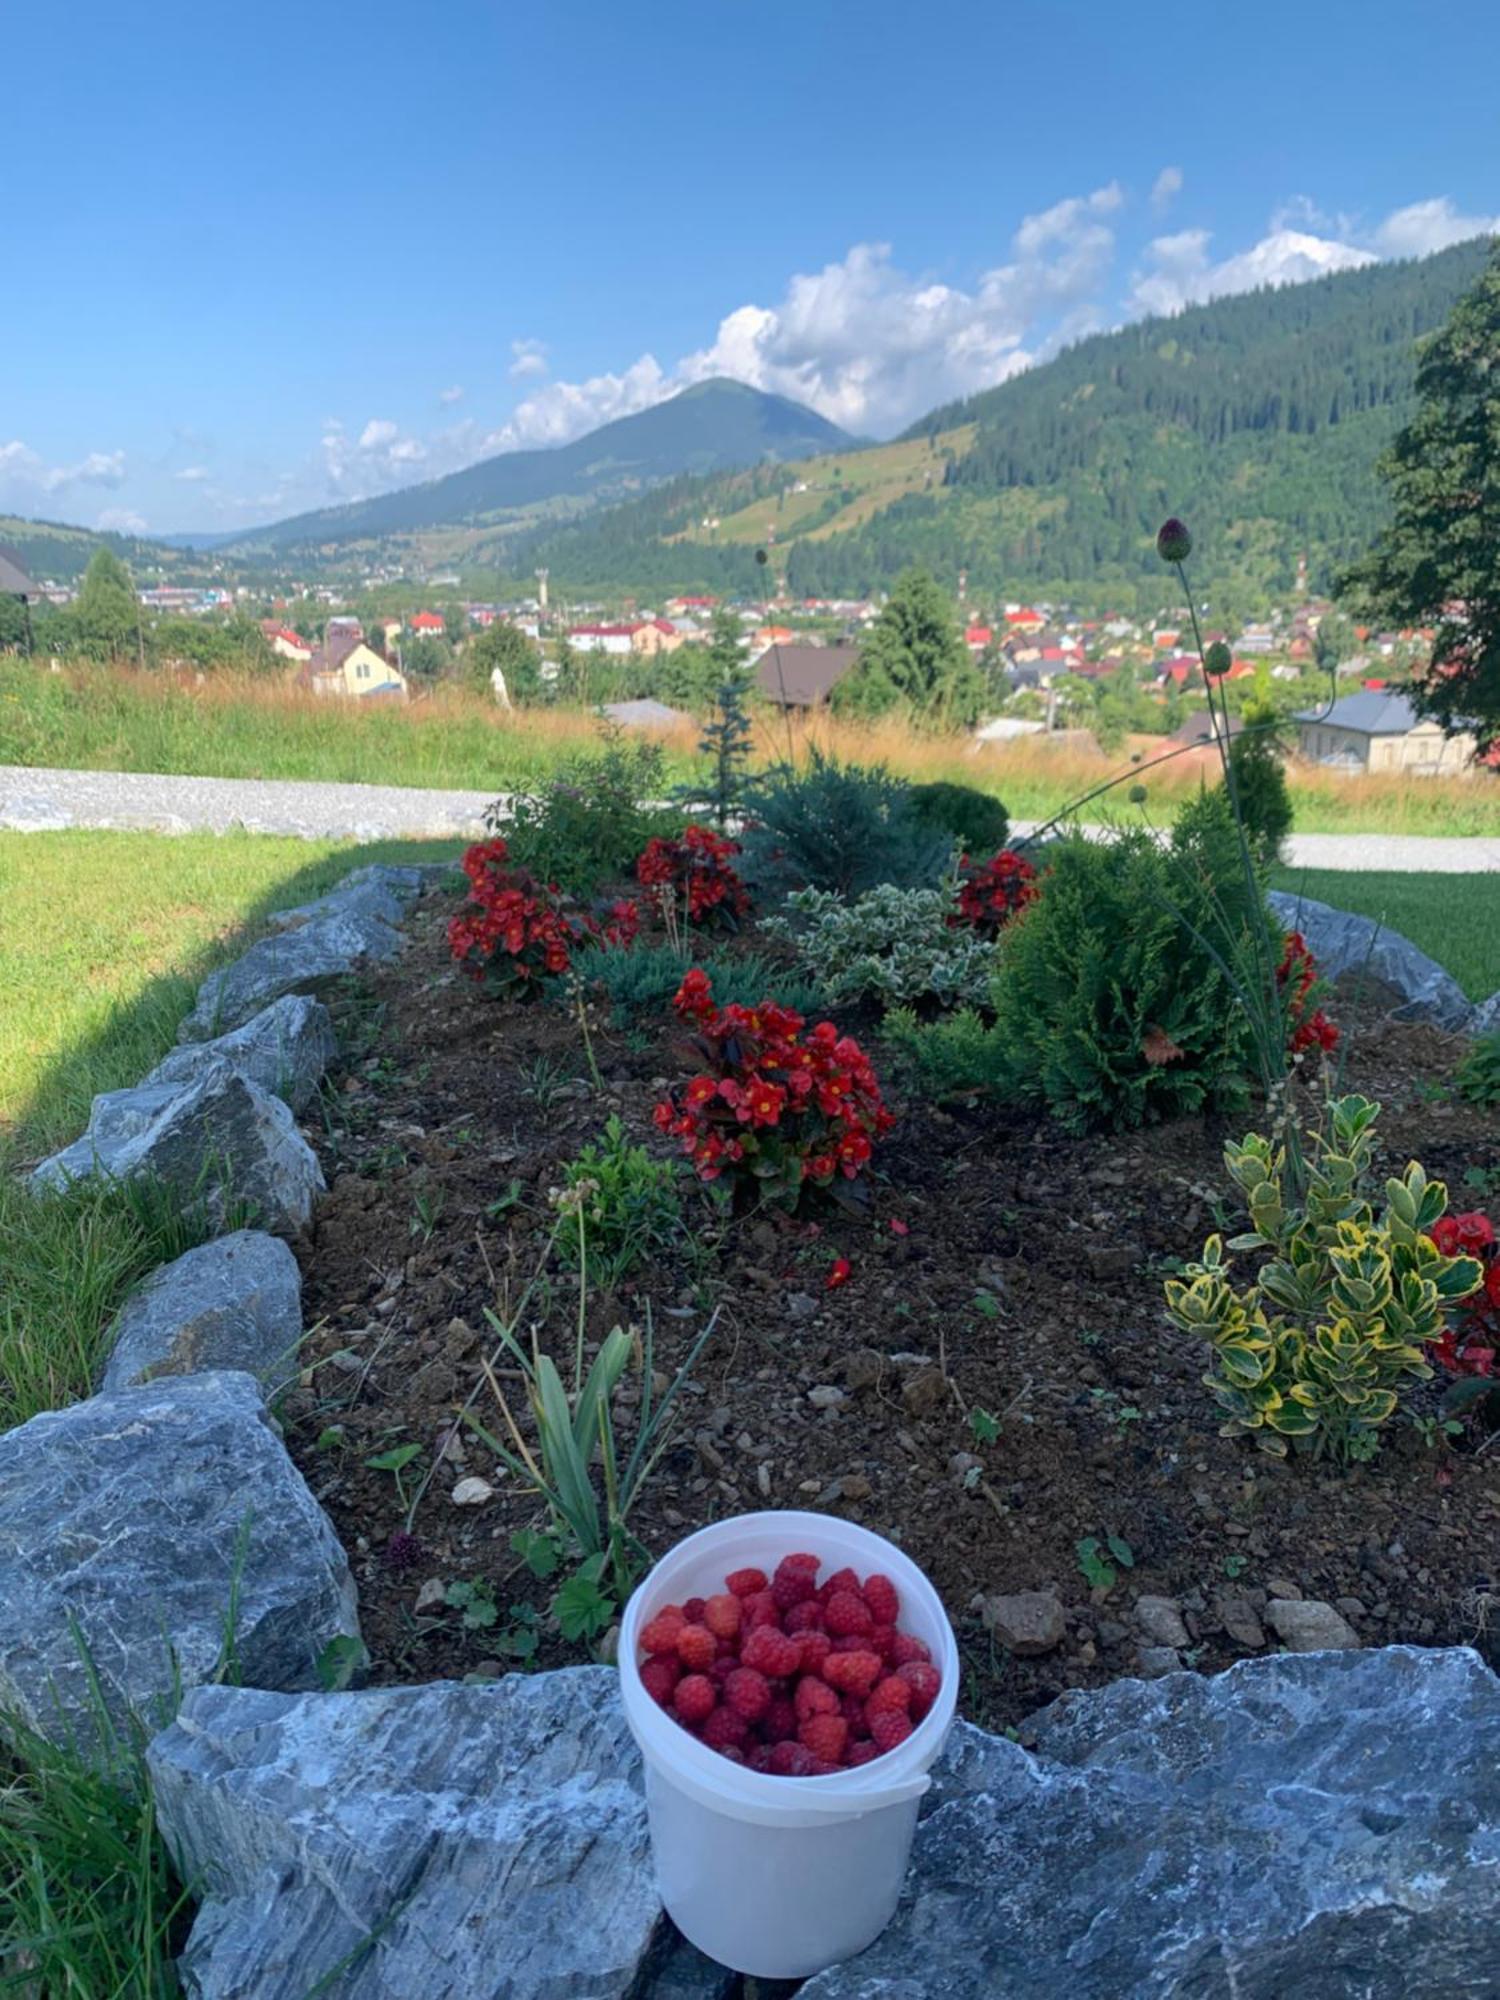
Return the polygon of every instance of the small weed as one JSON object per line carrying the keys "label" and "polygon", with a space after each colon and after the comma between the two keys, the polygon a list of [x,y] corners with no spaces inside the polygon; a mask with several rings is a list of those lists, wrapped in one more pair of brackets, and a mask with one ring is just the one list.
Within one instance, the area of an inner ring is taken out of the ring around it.
{"label": "small weed", "polygon": [[394,1480],[400,1506],[404,1510],[408,1504],[407,1495],[402,1476],[404,1469],[420,1454],[421,1445],[415,1442],[393,1447],[365,1459],[364,1464],[367,1469],[390,1472]]}
{"label": "small weed", "polygon": [[1125,1568],[1133,1568],[1135,1559],[1130,1544],[1118,1536],[1110,1534],[1102,1543],[1098,1537],[1086,1537],[1075,1543],[1075,1553],[1079,1569],[1091,1589],[1111,1591],[1119,1578],[1115,1563]]}
{"label": "small weed", "polygon": [[1471,1166],[1465,1170],[1462,1178],[1464,1186],[1473,1190],[1482,1198],[1487,1199],[1500,1193],[1500,1166],[1485,1168]]}
{"label": "small weed", "polygon": [[573,1642],[592,1640],[607,1629],[617,1610],[616,1599],[600,1584],[608,1556],[603,1552],[587,1559],[559,1589],[552,1600],[552,1610],[564,1637]]}
{"label": "small weed", "polygon": [[418,1190],[414,1197],[413,1212],[409,1227],[410,1234],[419,1238],[424,1243],[430,1242],[440,1224],[446,1207],[447,1197],[446,1191],[441,1185]]}
{"label": "small weed", "polygon": [[1430,1450],[1436,1449],[1464,1435],[1465,1426],[1459,1418],[1413,1414],[1412,1419],[1413,1426],[1425,1447]]}
{"label": "small weed", "polygon": [[971,1433],[977,1443],[986,1446],[990,1446],[997,1442],[1001,1434],[1001,1426],[999,1420],[988,1411],[981,1407],[975,1407],[970,1411],[969,1422]]}
{"label": "small weed", "polygon": [[467,1631],[487,1630],[497,1624],[499,1613],[492,1586],[486,1579],[476,1578],[469,1581],[459,1580],[448,1584],[445,1593],[445,1603],[451,1608],[462,1610],[462,1627]]}
{"label": "small weed", "polygon": [[1090,1398],[1097,1414],[1117,1429],[1123,1431],[1131,1424],[1140,1421],[1142,1413],[1137,1406],[1121,1403],[1118,1392],[1109,1388],[1095,1388],[1090,1390]]}
{"label": "small weed", "polygon": [[315,1670],[320,1688],[325,1692],[343,1692],[351,1686],[356,1676],[369,1665],[370,1656],[361,1639],[353,1635],[341,1634],[329,1640],[320,1652],[315,1663]]}
{"label": "small weed", "polygon": [[319,1452],[332,1451],[342,1451],[346,1443],[346,1430],[342,1424],[334,1424],[326,1427],[320,1432],[314,1443],[314,1449]]}
{"label": "small weed", "polygon": [[972,1301],[973,1310],[982,1318],[992,1320],[998,1319],[1000,1315],[1000,1305],[994,1294],[986,1289],[980,1289],[975,1292]]}
{"label": "small weed", "polygon": [[520,1204],[523,1192],[523,1183],[518,1179],[513,1178],[502,1193],[492,1203],[488,1204],[485,1211],[488,1218],[497,1219]]}
{"label": "small weed", "polygon": [[518,1061],[516,1070],[522,1089],[534,1102],[543,1115],[549,1112],[566,1092],[574,1079],[568,1067],[556,1058],[545,1053]]}
{"label": "small weed", "polygon": [[1226,1578],[1232,1581],[1237,1580],[1244,1572],[1248,1566],[1248,1557],[1239,1553],[1232,1553],[1224,1557],[1222,1567]]}

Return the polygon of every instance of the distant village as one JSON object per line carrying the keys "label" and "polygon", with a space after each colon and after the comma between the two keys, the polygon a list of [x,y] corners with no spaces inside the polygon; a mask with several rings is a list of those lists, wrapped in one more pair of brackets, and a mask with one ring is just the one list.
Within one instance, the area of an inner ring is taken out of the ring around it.
{"label": "distant village", "polygon": [[[598,656],[627,670],[621,699],[598,704],[625,727],[669,727],[688,718],[656,694],[651,667],[686,646],[706,646],[714,613],[725,608],[742,627],[744,655],[759,696],[782,709],[811,713],[824,705],[858,656],[860,638],[883,608],[881,597],[720,604],[712,595],[680,595],[628,615],[603,604],[552,605],[544,576],[535,596],[507,603],[446,599],[461,614],[466,636],[504,621],[538,645],[542,684],[557,682],[560,656]],[[984,668],[995,694],[995,711],[976,732],[981,741],[1087,739],[1097,690],[1128,684],[1139,719],[1143,698],[1160,704],[1160,720],[1134,721],[1133,729],[1211,748],[1202,676],[1191,633],[1173,616],[1082,616],[1062,603],[1007,601],[979,610],[965,603],[962,585],[958,608],[966,646]],[[1291,606],[1233,632],[1205,630],[1205,644],[1223,639],[1233,654],[1225,682],[1280,683],[1302,758],[1335,770],[1450,775],[1474,770],[1475,741],[1418,718],[1408,691],[1413,674],[1426,670],[1432,635],[1423,631],[1381,632],[1352,625],[1337,651],[1318,639],[1326,621],[1342,619],[1328,601],[1308,595],[1303,585]],[[277,597],[257,623],[273,654],[287,662],[290,678],[315,695],[358,701],[405,702],[422,696],[430,676],[412,669],[415,658],[456,643],[443,610],[353,613],[349,593],[320,583]],[[157,584],[138,590],[142,608],[164,617],[220,619],[257,610],[253,590]],[[455,574],[428,579],[435,596],[459,589]],[[71,590],[44,582],[37,592],[60,604]],[[1328,701],[1329,674],[1336,676],[1337,700]]]}

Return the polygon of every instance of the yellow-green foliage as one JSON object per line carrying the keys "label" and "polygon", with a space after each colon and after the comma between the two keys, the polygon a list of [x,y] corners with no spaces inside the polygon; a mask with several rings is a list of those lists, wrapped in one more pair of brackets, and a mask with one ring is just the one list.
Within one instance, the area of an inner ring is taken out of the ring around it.
{"label": "yellow-green foliage", "polygon": [[1440,1336],[1446,1309],[1475,1289],[1483,1274],[1477,1260],[1440,1254],[1430,1232],[1447,1207],[1447,1189],[1412,1161],[1400,1178],[1388,1180],[1379,1212],[1364,1191],[1379,1106],[1353,1095],[1331,1103],[1329,1137],[1317,1141],[1303,1204],[1290,1204],[1284,1192],[1286,1155],[1257,1134],[1226,1146],[1226,1166],[1245,1198],[1252,1228],[1231,1240],[1228,1249],[1273,1251],[1250,1285],[1235,1289],[1221,1236],[1211,1236],[1185,1280],[1166,1284],[1168,1310],[1177,1327],[1211,1342],[1215,1360],[1204,1380],[1226,1416],[1223,1435],[1253,1434],[1261,1447],[1282,1456],[1289,1444],[1347,1460],[1373,1456],[1380,1429],[1397,1410],[1403,1387],[1431,1375],[1423,1347]]}

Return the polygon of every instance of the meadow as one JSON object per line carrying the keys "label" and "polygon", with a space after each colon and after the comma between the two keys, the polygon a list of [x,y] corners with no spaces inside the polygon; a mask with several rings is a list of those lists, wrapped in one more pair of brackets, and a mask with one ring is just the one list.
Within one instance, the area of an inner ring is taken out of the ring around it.
{"label": "meadow", "polygon": [[[283,681],[224,674],[202,680],[116,668],[51,672],[42,664],[0,659],[0,764],[214,776],[325,780],[499,791],[535,786],[597,742],[600,723],[591,710],[558,706],[505,714],[463,689],[438,687],[405,707],[356,708],[292,690]],[[864,729],[823,716],[803,725],[764,709],[756,717],[755,757],[763,765],[806,756],[813,745],[856,763],[883,762],[911,779],[964,781],[1001,797],[1014,818],[1045,819],[1116,774],[1131,777],[1131,758],[1029,739],[1003,746],[976,746],[964,737],[918,734],[896,721]],[[1349,777],[1293,764],[1289,771],[1299,832],[1500,835],[1500,783],[1489,777],[1457,782],[1381,776]],[[1146,773],[1147,812],[1158,824],[1199,787],[1196,758],[1189,756]],[[670,781],[683,782],[700,769],[696,725],[689,723],[663,737]],[[1123,787],[1089,807],[1084,817],[1134,817]],[[1157,739],[1137,738],[1138,754],[1155,754]]]}

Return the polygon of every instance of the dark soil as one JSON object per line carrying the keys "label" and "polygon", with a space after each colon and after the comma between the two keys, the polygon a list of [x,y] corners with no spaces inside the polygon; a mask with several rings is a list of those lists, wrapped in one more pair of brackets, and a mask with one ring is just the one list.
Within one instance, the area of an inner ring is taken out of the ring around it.
{"label": "dark soil", "polygon": [[[988,1106],[952,1113],[898,1100],[867,1214],[727,1222],[691,1189],[683,1250],[587,1306],[590,1337],[653,1316],[658,1371],[674,1370],[715,1305],[720,1317],[632,1525],[654,1553],[708,1521],[758,1507],[811,1507],[848,1516],[902,1543],[940,1588],[966,1648],[965,1711],[997,1725],[1015,1721],[1068,1686],[1096,1685],[1136,1670],[1135,1596],[1164,1594],[1183,1606],[1196,1667],[1215,1672],[1243,1653],[1221,1618],[1220,1599],[1297,1595],[1337,1602],[1365,1642],[1478,1643],[1500,1662],[1500,1450],[1434,1449],[1400,1424],[1374,1463],[1342,1471],[1300,1458],[1284,1464],[1218,1434],[1200,1353],[1165,1320],[1160,1291],[1176,1260],[1196,1255],[1226,1193],[1222,1123],[1199,1119],[1124,1137],[1081,1139]],[[465,1398],[492,1431],[503,1424],[479,1363],[496,1345],[484,1309],[513,1307],[534,1271],[554,1221],[547,1193],[611,1111],[655,1148],[651,1106],[680,1066],[670,1021],[594,1029],[605,1098],[588,1083],[577,1022],[559,1008],[492,1002],[451,968],[443,934],[449,903],[434,895],[413,916],[411,949],[344,1004],[343,1043],[358,1052],[329,1093],[318,1143],[330,1187],[304,1258],[307,1369],[285,1405],[292,1450],[351,1552],[377,1681],[502,1672],[509,1605],[542,1612],[541,1664],[580,1659],[544,1618],[553,1585],[536,1582],[510,1548],[515,1531],[544,1525],[537,1504],[454,1419]],[[1420,1157],[1462,1208],[1487,1205],[1476,1175],[1500,1191],[1500,1125],[1443,1092],[1460,1051],[1452,1040],[1344,999],[1348,1087],[1381,1100],[1385,1165]],[[1020,1660],[992,1645],[977,1612],[981,1596],[1053,1588],[1068,1607],[1068,1638],[1046,1657]],[[533,1299],[545,1342],[567,1372],[577,1308],[577,1278],[554,1259]],[[480,1578],[491,1584],[502,1613],[495,1629],[466,1632],[458,1609],[415,1606],[424,1584]],[[392,1569],[386,1547],[406,1512],[394,1475],[364,1461],[410,1442],[421,1450],[400,1475],[407,1496],[432,1474],[415,1518],[416,1562]],[[1134,1559],[1110,1591],[1090,1590],[1074,1550],[1088,1536],[1123,1538]],[[497,1489],[480,1507],[455,1506],[450,1491],[471,1474]],[[826,1288],[834,1256],[851,1260],[849,1282]]]}

